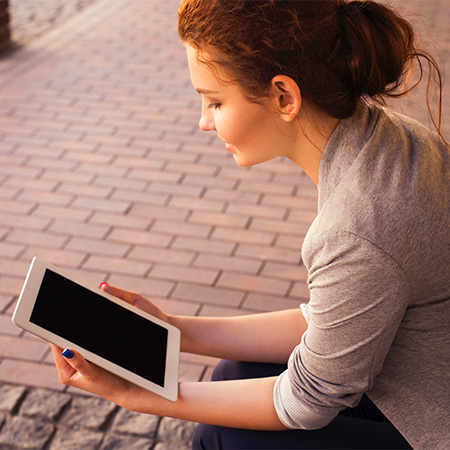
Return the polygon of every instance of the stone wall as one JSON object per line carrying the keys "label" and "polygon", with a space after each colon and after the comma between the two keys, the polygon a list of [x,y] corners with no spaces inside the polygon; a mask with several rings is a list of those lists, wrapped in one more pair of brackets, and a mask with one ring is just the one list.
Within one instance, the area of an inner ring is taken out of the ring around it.
{"label": "stone wall", "polygon": [[9,7],[9,0],[0,0],[0,51],[7,47],[10,41],[10,30]]}

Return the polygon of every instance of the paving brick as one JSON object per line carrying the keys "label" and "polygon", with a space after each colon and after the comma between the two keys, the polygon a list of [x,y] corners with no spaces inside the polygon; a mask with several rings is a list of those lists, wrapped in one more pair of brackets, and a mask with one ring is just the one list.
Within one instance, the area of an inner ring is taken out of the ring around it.
{"label": "paving brick", "polygon": [[[132,192],[126,189],[117,189],[110,198],[115,199],[129,201],[131,198],[132,202],[130,209],[134,214],[138,211],[138,215],[145,216],[145,207],[159,207],[167,205],[171,195],[164,193],[150,193],[144,188],[151,183],[147,182],[142,182],[146,185],[139,190],[137,189]],[[126,180],[128,182],[133,180]]]}
{"label": "paving brick", "polygon": [[4,312],[6,308],[10,305],[13,300],[14,297],[11,295],[1,294],[0,292],[0,311],[3,312]]}
{"label": "paving brick", "polygon": [[[26,229],[30,230],[39,231],[44,229],[48,227],[51,222],[49,218],[44,218],[25,216],[21,216],[17,214],[10,214],[6,212],[2,213],[1,222],[3,226],[7,226],[14,227],[18,229]],[[23,218],[25,220],[19,220]]]}
{"label": "paving brick", "polygon": [[0,364],[0,379],[5,382],[48,388],[58,390],[63,390],[64,386],[59,381],[57,373],[54,365],[40,364],[27,361],[21,361],[9,359],[4,359]]}
{"label": "paving brick", "polygon": [[152,182],[148,190],[150,192],[158,193],[162,193],[184,197],[199,197],[204,189],[202,186],[198,186],[174,185],[166,183],[158,182]]}
{"label": "paving brick", "polygon": [[270,246],[246,244],[239,244],[235,254],[239,256],[254,258],[264,261],[275,261],[287,263],[299,263],[301,259],[300,253],[300,249],[296,250],[290,250],[290,249],[274,247]]}
{"label": "paving brick", "polygon": [[35,203],[33,202],[23,202],[15,200],[5,200],[3,201],[2,202],[2,207],[3,211],[8,211],[8,213],[21,214],[26,215],[35,207]]}
{"label": "paving brick", "polygon": [[204,305],[201,309],[198,315],[206,317],[231,317],[250,314],[254,314],[256,310],[250,310],[238,309],[229,307],[225,307],[213,305]]}
{"label": "paving brick", "polygon": [[84,185],[64,183],[58,188],[58,192],[63,193],[70,194],[92,198],[96,198],[100,201],[104,201],[112,195],[113,191],[111,187],[100,186],[96,185]]}
{"label": "paving brick", "polygon": [[204,198],[192,199],[187,199],[183,197],[175,197],[170,199],[168,206],[178,208],[183,208],[195,211],[223,211],[225,206],[225,202],[221,201],[209,200]]}
{"label": "paving brick", "polygon": [[129,253],[128,257],[131,259],[146,261],[152,261],[156,263],[163,263],[179,265],[184,265],[189,266],[194,259],[195,256],[193,252],[183,251],[177,251],[173,249],[150,248],[142,247],[136,247]]}
{"label": "paving brick", "polygon": [[219,270],[214,270],[195,268],[158,264],[150,273],[150,278],[164,279],[178,281],[196,282],[202,284],[212,285],[212,284],[219,274]]}
{"label": "paving brick", "polygon": [[17,258],[24,251],[25,247],[24,245],[16,244],[10,244],[3,242],[1,242],[0,247],[0,256],[12,259],[13,258]]}
{"label": "paving brick", "polygon": [[80,197],[74,200],[71,206],[77,208],[83,208],[96,211],[102,211],[118,213],[123,213],[130,208],[130,202],[128,201],[111,200],[105,201],[100,201],[94,198]]}
{"label": "paving brick", "polygon": [[309,228],[309,224],[305,223],[292,223],[282,220],[274,220],[258,218],[254,218],[251,223],[250,227],[250,231],[254,230],[273,233],[276,234],[280,233],[296,235],[305,236]]}
{"label": "paving brick", "polygon": [[174,235],[194,237],[206,237],[210,234],[212,227],[210,226],[193,224],[181,222],[173,222],[160,220],[156,220],[154,224],[150,230],[163,233],[169,233]]}
{"label": "paving brick", "polygon": [[262,275],[267,275],[268,277],[279,278],[290,280],[298,280],[307,281],[308,273],[304,265],[294,264],[285,264],[273,262],[267,262],[263,268]]}
{"label": "paving brick", "polygon": [[215,287],[213,288],[205,286],[200,286],[195,284],[179,283],[171,296],[174,298],[213,304],[218,304],[227,305],[233,307],[237,307],[242,301],[244,297],[244,293],[237,291]]}
{"label": "paving brick", "polygon": [[174,281],[168,281],[149,279],[145,277],[127,276],[121,275],[114,273],[107,281],[111,284],[126,290],[134,292],[138,292],[149,298],[156,297],[165,297],[171,292],[174,286]]}
{"label": "paving brick", "polygon": [[107,241],[119,242],[145,246],[149,246],[166,247],[172,241],[172,236],[154,232],[146,232],[126,229],[122,229],[118,228],[113,230],[111,234],[108,237]]}
{"label": "paving brick", "polygon": [[30,339],[19,338],[14,336],[0,335],[0,353],[6,357],[13,357],[25,360],[34,361],[40,361],[48,349],[48,345],[42,341],[38,342]]}
{"label": "paving brick", "polygon": [[12,322],[12,316],[9,314],[0,314],[0,333],[4,335],[10,335],[15,336],[17,337],[23,331]]}
{"label": "paving brick", "polygon": [[152,221],[151,217],[137,217],[137,215],[133,213],[133,207],[132,207],[129,214],[97,212],[93,214],[89,212],[90,216],[89,223],[98,224],[108,225],[116,227],[127,228],[133,228],[141,230],[146,230],[150,225]]}
{"label": "paving brick", "polygon": [[90,255],[86,261],[82,264],[84,269],[95,269],[100,268],[112,272],[133,275],[138,275],[143,276],[149,271],[151,264],[148,262],[142,262],[109,256]]}
{"label": "paving brick", "polygon": [[79,251],[84,260],[86,254],[93,254],[120,257],[124,257],[129,252],[131,247],[130,245],[110,242],[102,241],[96,239],[77,237],[73,237],[64,248],[78,252]]}
{"label": "paving brick", "polygon": [[230,229],[219,227],[217,227],[214,231],[212,235],[212,239],[219,239],[229,241],[242,243],[246,243],[271,244],[274,238],[274,233],[265,233],[257,231],[244,230],[234,229]]}
{"label": "paving brick", "polygon": [[103,238],[110,232],[110,227],[103,225],[87,224],[82,222],[71,220],[63,220],[59,219],[54,221],[49,228],[49,232],[64,233],[76,236],[87,236],[91,238],[96,238],[101,240]]}
{"label": "paving brick", "polygon": [[191,301],[183,301],[171,299],[161,298],[155,298],[149,295],[147,297],[151,299],[151,301],[163,311],[168,314],[174,315],[189,316],[196,316],[201,308],[201,304],[199,302]]}
{"label": "paving brick", "polygon": [[60,206],[46,205],[38,205],[34,210],[32,214],[33,217],[45,217],[57,219],[62,219],[80,221],[85,221],[89,217],[91,213],[89,211],[71,208],[71,207]]}
{"label": "paving brick", "polygon": [[290,286],[290,282],[282,280],[278,280],[267,278],[251,275],[228,273],[224,273],[217,283],[218,286],[231,288],[235,289],[239,289],[244,291],[257,292],[268,294],[276,294],[282,296],[286,294]]}
{"label": "paving brick", "polygon": [[21,255],[21,259],[27,262],[27,264],[30,264],[33,257],[38,257],[49,262],[58,266],[65,267],[76,267],[80,266],[81,262],[86,258],[86,254],[71,251],[66,249],[62,250],[48,249],[42,248],[35,244],[32,248],[30,248]]}
{"label": "paving brick", "polygon": [[[204,196],[205,198],[210,199],[227,201],[234,202],[238,202],[253,203],[255,204],[261,199],[262,195],[260,191],[256,192],[243,191],[237,190],[231,190],[227,189],[219,188],[208,187]],[[281,204],[279,201],[277,205]]]}
{"label": "paving brick", "polygon": [[309,300],[310,295],[308,287],[306,283],[304,282],[297,282],[296,284],[295,282],[293,288],[289,294],[290,297],[299,298],[304,300],[302,301],[306,301]]}
{"label": "paving brick", "polygon": [[6,240],[8,242],[15,243],[19,243],[25,245],[37,245],[45,247],[55,248],[59,248],[67,241],[68,237],[61,234],[58,235],[50,233],[27,230],[16,228],[9,234]]}
{"label": "paving brick", "polygon": [[231,272],[239,272],[253,274],[257,274],[262,264],[262,262],[255,259],[241,258],[236,256],[228,257],[221,255],[211,255],[201,254],[196,259],[193,265],[195,267],[215,268]]}
{"label": "paving brick", "polygon": [[246,299],[245,303],[243,304],[243,308],[250,310],[265,311],[270,312],[270,311],[290,309],[295,309],[299,307],[300,301],[297,299],[293,299],[284,297],[251,293]]}
{"label": "paving brick", "polygon": [[279,235],[276,239],[275,244],[275,248],[288,249],[292,250],[296,250],[300,253],[302,248],[304,237],[304,236],[283,235]]}
{"label": "paving brick", "polygon": [[7,295],[7,294],[16,295],[21,291],[23,285],[24,279],[23,277],[18,278],[16,277],[12,277],[5,275],[0,275],[0,294]]}
{"label": "paving brick", "polygon": [[206,224],[212,226],[218,226],[238,228],[245,228],[249,222],[249,214],[235,215],[224,213],[199,212],[195,212],[189,217],[189,222],[192,223]]}

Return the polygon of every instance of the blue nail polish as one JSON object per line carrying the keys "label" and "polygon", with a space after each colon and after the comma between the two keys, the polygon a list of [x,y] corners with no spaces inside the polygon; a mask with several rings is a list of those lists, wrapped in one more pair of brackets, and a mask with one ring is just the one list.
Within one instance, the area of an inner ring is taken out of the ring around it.
{"label": "blue nail polish", "polygon": [[63,356],[68,359],[72,359],[74,357],[74,353],[68,348],[67,348],[62,352],[62,356]]}

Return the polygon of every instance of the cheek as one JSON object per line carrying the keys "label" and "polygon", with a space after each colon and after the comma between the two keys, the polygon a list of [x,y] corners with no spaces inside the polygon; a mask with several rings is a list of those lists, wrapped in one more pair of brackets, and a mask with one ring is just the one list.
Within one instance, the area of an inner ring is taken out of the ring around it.
{"label": "cheek", "polygon": [[268,124],[267,115],[263,114],[259,108],[257,110],[252,104],[253,108],[246,108],[217,118],[216,123],[217,130],[221,138],[227,142],[239,148],[243,146],[264,142],[268,128]]}

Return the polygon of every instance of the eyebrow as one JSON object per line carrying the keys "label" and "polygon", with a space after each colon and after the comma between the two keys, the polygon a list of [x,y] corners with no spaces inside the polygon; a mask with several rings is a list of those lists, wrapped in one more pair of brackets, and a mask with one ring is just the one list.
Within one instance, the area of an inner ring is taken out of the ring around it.
{"label": "eyebrow", "polygon": [[197,92],[201,94],[216,94],[219,92],[210,90],[204,89],[199,88],[195,90],[197,91]]}

